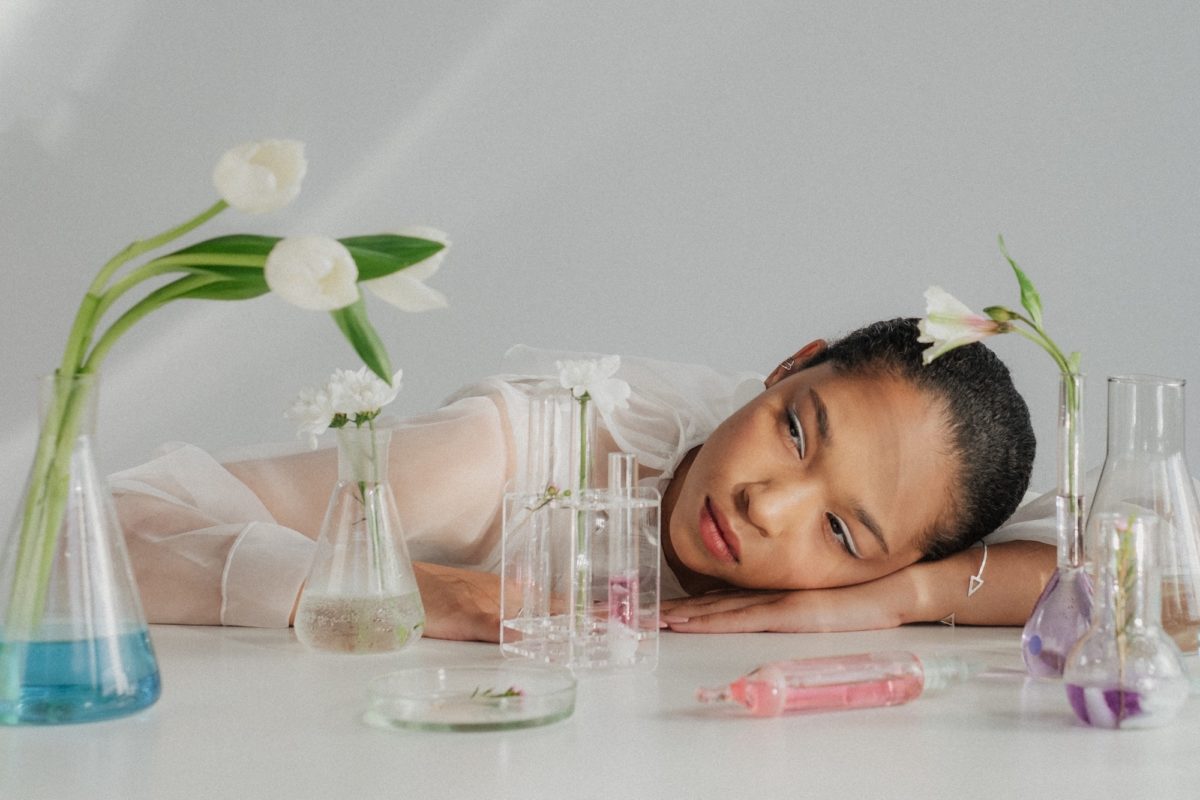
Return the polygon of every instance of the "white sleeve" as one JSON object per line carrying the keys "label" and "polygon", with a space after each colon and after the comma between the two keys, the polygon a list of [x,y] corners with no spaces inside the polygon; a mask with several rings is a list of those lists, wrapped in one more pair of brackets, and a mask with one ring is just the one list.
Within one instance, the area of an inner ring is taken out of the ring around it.
{"label": "white sleeve", "polygon": [[177,443],[166,446],[159,456],[143,465],[110,476],[110,484],[149,622],[164,623],[245,625],[263,627],[286,627],[311,560],[313,541],[301,533],[277,524],[255,494],[201,448]]}
{"label": "white sleeve", "polygon": [[[286,627],[307,574],[328,499],[337,480],[337,448],[289,453],[269,444],[243,451],[238,458],[222,463],[200,448],[175,442],[149,462],[110,476],[110,483],[148,621],[163,623]],[[485,571],[499,569],[501,496],[511,468],[509,435],[495,397],[469,397],[430,413],[394,422],[389,456],[389,478],[395,493],[406,540],[413,559]]]}

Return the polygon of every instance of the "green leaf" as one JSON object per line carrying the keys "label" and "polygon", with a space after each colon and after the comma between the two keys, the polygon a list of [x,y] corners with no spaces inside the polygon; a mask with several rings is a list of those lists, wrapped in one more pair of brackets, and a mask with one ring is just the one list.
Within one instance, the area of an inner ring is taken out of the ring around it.
{"label": "green leaf", "polygon": [[174,252],[170,255],[189,254],[203,254],[212,253],[246,255],[260,255],[265,257],[281,238],[246,234],[233,234],[203,241]]}
{"label": "green leaf", "polygon": [[369,280],[385,276],[427,259],[444,249],[444,244],[426,239],[389,234],[373,235],[343,238],[339,240],[351,253],[359,269],[359,280]]}
{"label": "green leaf", "polygon": [[1014,271],[1020,287],[1022,305],[1028,312],[1033,322],[1037,328],[1042,329],[1042,307],[1039,295],[1032,283],[1009,254],[1006,247],[1002,236],[998,236],[1000,250]]}
{"label": "green leaf", "polygon": [[258,281],[240,277],[207,284],[179,295],[178,299],[216,300],[239,300],[252,299],[267,293],[269,289],[259,270]]}
{"label": "green leaf", "polygon": [[383,380],[390,385],[392,378],[392,370],[385,346],[367,317],[366,306],[360,294],[359,300],[349,305],[331,312],[333,318],[365,365]]}

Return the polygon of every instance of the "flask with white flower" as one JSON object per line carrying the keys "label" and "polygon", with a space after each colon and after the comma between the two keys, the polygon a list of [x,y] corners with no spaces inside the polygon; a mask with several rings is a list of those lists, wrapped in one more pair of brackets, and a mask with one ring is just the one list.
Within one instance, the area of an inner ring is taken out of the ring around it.
{"label": "flask with white flower", "polygon": [[387,473],[391,428],[377,424],[382,408],[394,400],[399,389],[401,373],[396,371],[389,385],[365,368],[335,371],[325,386],[303,391],[286,415],[299,423],[299,433],[315,447],[317,437],[329,427],[338,431],[338,482],[333,491],[293,622],[298,639],[312,649],[349,653],[376,653],[397,650],[419,639],[424,625],[424,612]]}

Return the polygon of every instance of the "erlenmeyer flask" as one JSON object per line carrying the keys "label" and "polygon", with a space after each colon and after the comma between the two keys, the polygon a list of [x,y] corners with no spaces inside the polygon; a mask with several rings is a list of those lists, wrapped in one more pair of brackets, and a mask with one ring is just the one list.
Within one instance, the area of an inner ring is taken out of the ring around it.
{"label": "erlenmeyer flask", "polygon": [[[1127,375],[1108,378],[1107,452],[1091,507],[1085,552],[1098,553],[1100,531],[1097,522],[1106,512],[1152,514],[1160,519],[1157,560],[1162,580],[1162,626],[1185,654],[1196,654],[1200,635],[1200,507],[1185,456],[1184,415],[1184,379],[1144,375]],[[1102,565],[1091,563],[1088,570],[1095,576]]]}
{"label": "erlenmeyer flask", "polygon": [[43,442],[0,562],[0,724],[85,722],[128,715],[155,703],[160,693],[160,676],[109,488],[96,467],[93,451],[97,378],[96,374],[44,378],[41,399]]}
{"label": "erlenmeyer flask", "polygon": [[424,611],[400,523],[395,498],[387,478],[388,452],[391,430],[371,427],[338,428],[339,481],[333,492],[318,540],[314,559],[299,602],[294,625],[298,639],[312,649],[349,653],[378,653],[395,651],[419,639],[425,622]]}

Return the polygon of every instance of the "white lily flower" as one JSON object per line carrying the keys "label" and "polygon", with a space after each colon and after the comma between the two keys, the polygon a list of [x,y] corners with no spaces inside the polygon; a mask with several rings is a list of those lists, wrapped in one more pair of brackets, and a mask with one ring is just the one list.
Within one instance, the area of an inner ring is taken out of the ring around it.
{"label": "white lily flower", "polygon": [[408,226],[394,230],[397,234],[436,241],[444,245],[443,249],[424,260],[386,276],[362,282],[365,286],[386,302],[404,311],[417,312],[446,307],[448,303],[443,294],[427,286],[424,282],[438,271],[450,246],[447,235],[442,231],[432,228],[417,226]]}
{"label": "white lily flower", "polygon": [[286,206],[297,196],[307,169],[303,143],[295,140],[263,140],[240,144],[226,151],[218,161],[213,174],[213,182],[221,197],[231,206],[246,213],[257,214],[277,210]]}
{"label": "white lily flower", "polygon": [[335,414],[330,394],[326,389],[303,389],[289,410],[285,413],[285,417],[298,423],[298,436],[302,438],[307,437],[311,448],[316,449],[318,442],[318,436],[328,428]]}
{"label": "white lily flower", "polygon": [[556,366],[559,370],[560,385],[571,390],[574,397],[581,398],[586,394],[601,412],[608,413],[615,408],[627,408],[631,392],[629,384],[623,380],[613,377],[620,367],[620,358],[616,354],[593,360],[571,360],[557,361]]}
{"label": "white lily flower", "polygon": [[402,370],[398,370],[394,375],[390,386],[367,368],[363,367],[357,370],[337,370],[330,379],[329,386],[333,411],[351,418],[363,414],[373,414],[378,412],[396,398],[401,387]]}
{"label": "white lily flower", "polygon": [[1011,326],[974,311],[938,286],[931,286],[924,294],[926,302],[926,316],[917,323],[920,333],[917,341],[932,345],[922,352],[923,363],[928,364],[945,353],[960,346],[981,340],[990,336],[1010,330]]}
{"label": "white lily flower", "polygon": [[268,255],[264,268],[265,278],[269,288],[288,302],[303,308],[313,310],[334,310],[351,304],[359,298],[357,284],[358,268],[348,249],[335,239],[317,236],[288,237],[277,243]]}

